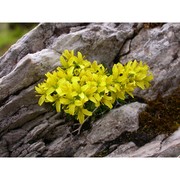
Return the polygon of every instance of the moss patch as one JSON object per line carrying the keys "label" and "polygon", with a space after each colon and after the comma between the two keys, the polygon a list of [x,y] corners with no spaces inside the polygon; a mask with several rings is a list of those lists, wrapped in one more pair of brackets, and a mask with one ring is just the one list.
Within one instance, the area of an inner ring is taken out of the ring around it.
{"label": "moss patch", "polygon": [[143,27],[146,29],[151,29],[157,27],[161,27],[166,23],[143,23]]}
{"label": "moss patch", "polygon": [[156,100],[148,102],[148,105],[145,111],[141,113],[140,113],[139,117],[140,127],[141,127],[141,131],[147,132],[152,134],[157,135],[165,133],[166,134],[170,134],[177,130],[180,124],[180,87],[174,91],[171,95],[164,98],[163,98],[160,96],[158,96],[158,98]]}
{"label": "moss patch", "polygon": [[[163,98],[159,95],[156,100],[147,102],[147,106],[145,110],[146,111],[141,112],[139,116],[139,128],[137,131],[130,133],[132,132],[125,132],[121,134],[121,136],[114,140],[110,142],[105,143],[102,147],[100,151],[93,156],[98,157],[103,157],[109,154],[116,149],[117,146],[124,144],[131,141],[135,143],[138,147],[140,147],[149,142],[157,136],[161,134],[165,134],[169,135],[171,134],[179,128],[180,124],[180,87],[179,87],[169,96]],[[113,145],[118,145],[114,147],[116,148],[112,148]]]}

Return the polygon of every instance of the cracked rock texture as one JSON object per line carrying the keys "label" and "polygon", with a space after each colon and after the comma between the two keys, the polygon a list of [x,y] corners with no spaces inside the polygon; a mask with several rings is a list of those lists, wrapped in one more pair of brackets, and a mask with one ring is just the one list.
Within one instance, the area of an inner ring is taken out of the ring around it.
{"label": "cracked rock texture", "polygon": [[[65,120],[61,114],[55,112],[49,104],[38,106],[38,99],[35,95],[34,86],[43,80],[45,72],[53,70],[60,65],[59,58],[62,52],[66,49],[80,51],[91,61],[96,60],[110,68],[116,62],[126,63],[130,59],[139,59],[147,63],[152,71],[155,77],[152,83],[152,87],[143,91],[136,90],[135,94],[147,100],[155,100],[158,94],[165,96],[171,94],[173,90],[179,87],[180,81],[180,24],[165,24],[161,27],[157,27],[150,29],[144,29],[141,23],[74,23],[44,23],[39,25],[16,42],[0,59],[0,157],[88,157],[95,156],[103,151],[107,144],[112,142],[119,137],[125,132],[133,132],[138,130],[139,127],[138,114],[145,109],[146,104],[137,102],[127,104],[112,110],[99,119],[91,123],[91,128],[82,131],[80,135],[73,134],[72,123]],[[130,141],[120,145],[116,144],[112,145],[113,150],[106,156],[109,157],[177,157],[180,153],[180,142],[179,129],[174,134],[168,137],[164,134],[158,136],[150,142],[141,147],[136,146],[134,142]]]}
{"label": "cracked rock texture", "polygon": [[130,142],[126,144],[121,145],[114,151],[107,156],[110,157],[178,157],[180,148],[180,129],[167,138],[165,135],[160,135],[155,138],[155,139],[143,146],[139,148],[132,142]]}
{"label": "cracked rock texture", "polygon": [[154,75],[153,87],[145,91],[137,91],[136,94],[150,100],[154,100],[157,96],[159,94],[166,96],[172,93],[173,90],[179,87],[180,81],[180,70],[179,72],[180,66],[180,24],[165,24],[161,27],[157,27],[152,29],[143,29],[132,39],[130,44],[127,40],[129,51],[125,55],[121,55],[120,60],[123,63],[127,62],[130,59],[140,59],[148,64]]}

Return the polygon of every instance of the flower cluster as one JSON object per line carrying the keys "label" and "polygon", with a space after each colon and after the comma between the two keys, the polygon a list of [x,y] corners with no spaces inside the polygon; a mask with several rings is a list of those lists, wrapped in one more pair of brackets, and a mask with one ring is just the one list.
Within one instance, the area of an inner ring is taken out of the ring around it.
{"label": "flower cluster", "polygon": [[[48,78],[42,83],[38,84],[35,88],[36,91],[40,96],[38,104],[41,106],[44,102],[50,102],[56,107],[56,111],[59,112],[62,110],[71,115],[75,116],[82,125],[86,118],[92,115],[94,109],[98,107],[103,104],[112,109],[114,103],[116,99],[120,99],[124,100],[126,93],[133,97],[133,92],[136,87],[140,87],[142,89],[148,88],[150,86],[150,82],[153,78],[152,74],[149,70],[148,66],[140,61],[139,64],[136,60],[130,61],[125,65],[118,63],[113,66],[111,73],[101,64],[98,64],[97,61],[93,61],[92,63],[84,58],[79,51],[76,56],[73,50],[71,51],[65,50],[60,58],[60,60],[62,67],[58,67],[56,70],[51,73],[49,72],[44,75]],[[90,107],[88,104],[91,104],[91,109]]]}

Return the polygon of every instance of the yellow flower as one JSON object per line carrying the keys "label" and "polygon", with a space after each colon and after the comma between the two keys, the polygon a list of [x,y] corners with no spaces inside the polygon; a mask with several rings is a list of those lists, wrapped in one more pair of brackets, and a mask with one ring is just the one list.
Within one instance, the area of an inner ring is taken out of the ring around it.
{"label": "yellow flower", "polygon": [[81,53],[79,52],[78,51],[77,56],[75,59],[75,66],[80,67],[82,69],[89,67],[91,64],[88,60],[83,59],[83,57]]}
{"label": "yellow flower", "polygon": [[77,119],[79,120],[80,124],[83,124],[85,119],[85,116],[92,116],[92,112],[87,110],[87,109],[82,108],[84,107],[79,107],[77,111],[77,116],[78,114]]}
{"label": "yellow flower", "polygon": [[148,65],[142,63],[142,61],[138,62],[136,60],[132,61],[129,61],[125,66],[120,63],[114,64],[112,68],[112,73],[107,72],[107,70],[102,64],[98,64],[97,61],[91,62],[85,59],[79,51],[76,56],[73,50],[69,51],[65,50],[60,58],[60,60],[62,67],[57,67],[57,69],[51,73],[49,72],[45,73],[46,79],[43,83],[38,84],[35,88],[35,90],[40,96],[38,103],[41,106],[45,102],[50,102],[56,107],[56,111],[60,113],[61,109],[67,113],[76,117],[79,122],[83,124],[86,118],[92,115],[93,108],[96,108],[103,104],[112,109],[114,103],[116,99],[120,99],[124,100],[127,94],[133,97],[133,92],[136,87],[140,87],[142,89],[148,88],[153,78],[153,76],[149,69]]}
{"label": "yellow flower", "polygon": [[111,109],[112,109],[113,105],[112,106],[113,102],[113,98],[112,97],[105,94],[104,94],[103,98],[101,100],[102,104],[105,104],[107,106]]}
{"label": "yellow flower", "polygon": [[62,56],[60,56],[60,61],[63,67],[67,69],[68,68],[72,66],[73,64],[74,59],[73,61],[74,54],[74,50],[71,51],[65,50],[64,51],[62,54]]}
{"label": "yellow flower", "polygon": [[38,86],[35,86],[35,89],[37,93],[41,94],[41,96],[38,102],[39,105],[41,106],[45,101],[48,102],[54,102],[54,98],[51,96],[51,93],[53,93],[55,89],[52,87],[49,88],[45,86],[47,85],[43,83],[42,84],[38,84]]}

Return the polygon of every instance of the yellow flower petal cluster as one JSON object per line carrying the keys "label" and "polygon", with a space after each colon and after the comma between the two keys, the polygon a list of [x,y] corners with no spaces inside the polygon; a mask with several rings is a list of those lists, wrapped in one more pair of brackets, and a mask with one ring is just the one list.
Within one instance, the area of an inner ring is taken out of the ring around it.
{"label": "yellow flower petal cluster", "polygon": [[76,56],[73,50],[69,51],[65,50],[60,58],[61,66],[51,73],[49,72],[45,74],[46,78],[43,82],[34,87],[36,91],[40,96],[38,104],[41,106],[44,102],[50,102],[56,107],[56,111],[59,112],[62,110],[71,115],[75,116],[82,125],[87,117],[92,116],[93,109],[88,107],[88,103],[94,104],[94,108],[98,108],[102,103],[112,109],[114,102],[119,98],[123,100],[125,99],[125,94],[127,93],[133,97],[133,92],[136,87],[140,87],[142,89],[148,88],[150,86],[150,82],[153,78],[152,72],[149,72],[149,67],[145,64],[143,64],[140,60],[139,64],[136,60],[130,61],[124,66],[119,63],[113,65],[112,72],[110,74],[102,64],[98,64],[97,61],[93,61],[92,63],[84,58],[79,51]]}

